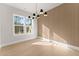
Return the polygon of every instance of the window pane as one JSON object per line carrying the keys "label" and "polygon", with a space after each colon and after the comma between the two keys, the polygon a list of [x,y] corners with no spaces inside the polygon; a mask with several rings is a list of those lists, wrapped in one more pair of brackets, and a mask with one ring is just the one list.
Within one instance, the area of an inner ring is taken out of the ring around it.
{"label": "window pane", "polygon": [[23,26],[19,26],[20,33],[24,33],[24,29]]}
{"label": "window pane", "polygon": [[32,25],[32,19],[25,18],[25,25]]}
{"label": "window pane", "polygon": [[15,34],[24,33],[24,29],[23,26],[15,26]]}
{"label": "window pane", "polygon": [[19,32],[19,26],[15,26],[15,33],[18,34]]}
{"label": "window pane", "polygon": [[32,29],[32,28],[33,27],[29,26],[27,27],[26,28],[26,33],[31,33]]}
{"label": "window pane", "polygon": [[17,25],[24,25],[24,23],[25,17],[19,16],[14,16],[14,24]]}

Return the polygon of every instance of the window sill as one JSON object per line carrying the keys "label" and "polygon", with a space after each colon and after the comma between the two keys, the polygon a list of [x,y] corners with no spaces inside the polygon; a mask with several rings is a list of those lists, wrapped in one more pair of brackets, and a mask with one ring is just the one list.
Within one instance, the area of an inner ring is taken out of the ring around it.
{"label": "window sill", "polygon": [[28,35],[32,35],[32,33],[27,33],[29,34],[12,34],[15,36],[19,36]]}

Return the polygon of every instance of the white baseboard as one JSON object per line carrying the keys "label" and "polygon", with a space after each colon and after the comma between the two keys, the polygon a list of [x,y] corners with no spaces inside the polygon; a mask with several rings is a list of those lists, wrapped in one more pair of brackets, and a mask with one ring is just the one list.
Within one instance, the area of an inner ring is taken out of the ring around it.
{"label": "white baseboard", "polygon": [[68,47],[69,48],[79,51],[79,47],[68,44],[56,41],[52,39],[49,39],[51,40],[41,37],[38,38],[42,39],[46,39],[44,40],[49,41],[55,44],[56,43],[58,43]]}
{"label": "white baseboard", "polygon": [[[6,44],[0,45],[0,48],[11,45],[22,42],[27,41],[27,39],[26,39],[21,40],[12,42]],[[28,39],[29,40],[36,39],[34,38],[30,38],[32,39]]]}
{"label": "white baseboard", "polygon": [[79,47],[71,45],[69,45],[69,47],[75,50],[78,50],[79,52]]}

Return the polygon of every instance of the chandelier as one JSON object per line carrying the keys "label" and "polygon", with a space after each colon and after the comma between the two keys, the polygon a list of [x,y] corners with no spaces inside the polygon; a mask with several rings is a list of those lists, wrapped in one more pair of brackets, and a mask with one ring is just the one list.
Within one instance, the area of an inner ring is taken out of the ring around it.
{"label": "chandelier", "polygon": [[41,15],[46,16],[47,16],[47,12],[45,11],[44,13],[43,9],[40,9],[39,14],[38,12],[37,8],[38,10],[38,6],[36,2],[36,12],[32,14],[32,18],[31,16],[28,16],[29,19],[36,19],[40,18]]}

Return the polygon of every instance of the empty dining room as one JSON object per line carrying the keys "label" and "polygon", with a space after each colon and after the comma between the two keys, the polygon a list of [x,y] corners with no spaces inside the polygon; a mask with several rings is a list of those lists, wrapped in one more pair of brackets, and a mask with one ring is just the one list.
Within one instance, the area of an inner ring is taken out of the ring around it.
{"label": "empty dining room", "polygon": [[79,3],[0,3],[0,56],[79,56]]}

